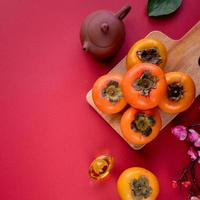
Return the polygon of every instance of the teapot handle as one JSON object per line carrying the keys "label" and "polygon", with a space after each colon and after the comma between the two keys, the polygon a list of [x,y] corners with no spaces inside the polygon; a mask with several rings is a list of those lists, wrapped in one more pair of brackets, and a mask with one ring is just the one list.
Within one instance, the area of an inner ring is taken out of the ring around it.
{"label": "teapot handle", "polygon": [[114,15],[120,20],[123,20],[124,17],[126,17],[126,15],[130,12],[131,8],[131,7],[132,6],[128,5],[123,7]]}

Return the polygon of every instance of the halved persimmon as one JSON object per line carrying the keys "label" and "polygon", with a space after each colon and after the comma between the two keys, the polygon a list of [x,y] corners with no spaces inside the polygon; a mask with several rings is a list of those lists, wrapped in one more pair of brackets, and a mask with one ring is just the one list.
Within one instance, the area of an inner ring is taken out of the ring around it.
{"label": "halved persimmon", "polygon": [[123,78],[123,75],[119,74],[108,74],[103,76],[102,76],[96,80],[92,89],[92,94],[93,100],[98,109],[103,112],[108,114],[112,114],[120,112],[127,104],[126,100],[124,98],[121,87],[122,82]]}
{"label": "halved persimmon", "polygon": [[189,108],[191,105],[195,97],[195,86],[194,82],[190,76],[186,73],[182,72],[170,72],[165,74],[166,78],[167,84],[168,85],[167,90],[162,98],[162,99],[159,104],[160,109],[164,111],[164,112],[173,113],[177,113],[182,112]]}
{"label": "halved persimmon", "polygon": [[145,38],[136,42],[130,49],[126,58],[126,65],[127,69],[129,69],[133,67],[137,64],[146,62],[147,63],[151,63],[157,65],[162,68],[165,66],[167,58],[167,51],[164,45],[159,40],[151,38]]}
{"label": "halved persimmon", "polygon": [[128,71],[125,75],[122,83],[122,87],[125,99],[132,106],[140,110],[146,110],[151,109],[157,106],[162,98],[166,91],[167,85],[164,73],[161,68],[155,65],[148,63],[142,63],[135,66]]}
{"label": "halved persimmon", "polygon": [[135,145],[142,145],[146,144],[150,142],[157,137],[161,128],[161,118],[158,110],[155,109],[143,111],[134,109],[133,107],[129,107],[124,113],[121,119],[120,124],[121,130],[123,135],[126,139],[129,142]]}

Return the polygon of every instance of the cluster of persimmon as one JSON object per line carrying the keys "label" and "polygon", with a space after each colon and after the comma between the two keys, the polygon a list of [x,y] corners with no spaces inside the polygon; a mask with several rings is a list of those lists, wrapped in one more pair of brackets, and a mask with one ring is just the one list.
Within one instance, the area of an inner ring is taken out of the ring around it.
{"label": "cluster of persimmon", "polygon": [[[163,111],[169,113],[177,113],[185,111],[193,102],[195,95],[195,85],[192,79],[187,73],[179,72],[171,72],[165,73],[164,70],[167,60],[167,51],[165,46],[158,40],[150,38],[146,38],[138,41],[130,49],[126,58],[126,65],[127,71],[125,74],[119,73],[110,73],[99,78],[95,83],[92,90],[92,94],[93,100],[98,109],[104,113],[112,115],[110,114],[122,113],[120,124],[122,133],[126,140],[134,145],[143,145],[148,143],[157,137],[162,125],[159,108]],[[159,184],[156,177],[150,172],[141,168],[131,168],[124,171],[118,180],[118,192],[122,200],[140,200],[145,199],[152,200],[156,199],[159,192]]]}
{"label": "cluster of persimmon", "polygon": [[93,101],[100,111],[109,114],[115,114],[125,110],[129,104],[129,107],[123,114],[121,118],[121,130],[125,138],[131,143],[135,145],[143,145],[148,143],[154,139],[158,134],[162,125],[160,114],[158,107],[163,111],[169,113],[177,113],[185,111],[193,102],[195,95],[195,85],[191,77],[187,73],[179,72],[171,72],[165,73],[163,69],[167,61],[167,51],[165,46],[158,40],[150,38],[144,38],[135,43],[130,49],[126,58],[126,65],[127,71],[125,74],[119,73],[110,73],[99,78],[95,83],[92,90]]}

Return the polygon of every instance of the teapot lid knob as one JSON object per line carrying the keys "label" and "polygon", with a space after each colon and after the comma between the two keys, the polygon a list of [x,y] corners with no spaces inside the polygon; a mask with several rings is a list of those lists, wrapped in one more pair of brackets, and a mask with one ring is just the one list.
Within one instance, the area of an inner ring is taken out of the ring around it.
{"label": "teapot lid knob", "polygon": [[102,23],[100,27],[100,28],[103,33],[107,33],[109,30],[109,25],[106,23]]}

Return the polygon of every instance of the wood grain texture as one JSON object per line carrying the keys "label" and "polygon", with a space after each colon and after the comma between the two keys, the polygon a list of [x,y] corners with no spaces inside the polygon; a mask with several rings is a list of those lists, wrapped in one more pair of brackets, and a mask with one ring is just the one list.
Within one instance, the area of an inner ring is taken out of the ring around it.
{"label": "wood grain texture", "polygon": [[[198,60],[200,56],[200,22],[198,22],[184,37],[178,40],[173,40],[163,33],[158,31],[154,31],[145,36],[149,38],[159,39],[163,43],[164,43],[168,51],[168,60],[164,69],[166,72],[173,71],[182,71],[188,73],[193,79],[195,83],[196,87],[196,96],[200,95],[200,67],[198,64]],[[122,113],[112,115],[108,115],[101,112],[97,108],[94,104],[90,90],[87,94],[86,98],[88,103],[92,106],[113,129],[125,140],[127,140],[123,136],[120,129],[120,121]],[[168,114],[160,111],[162,122],[162,129],[178,114]],[[126,73],[125,62],[126,58],[125,56],[109,73],[115,72]],[[131,144],[126,141],[132,148],[137,150],[142,148],[144,146],[139,146]]]}

